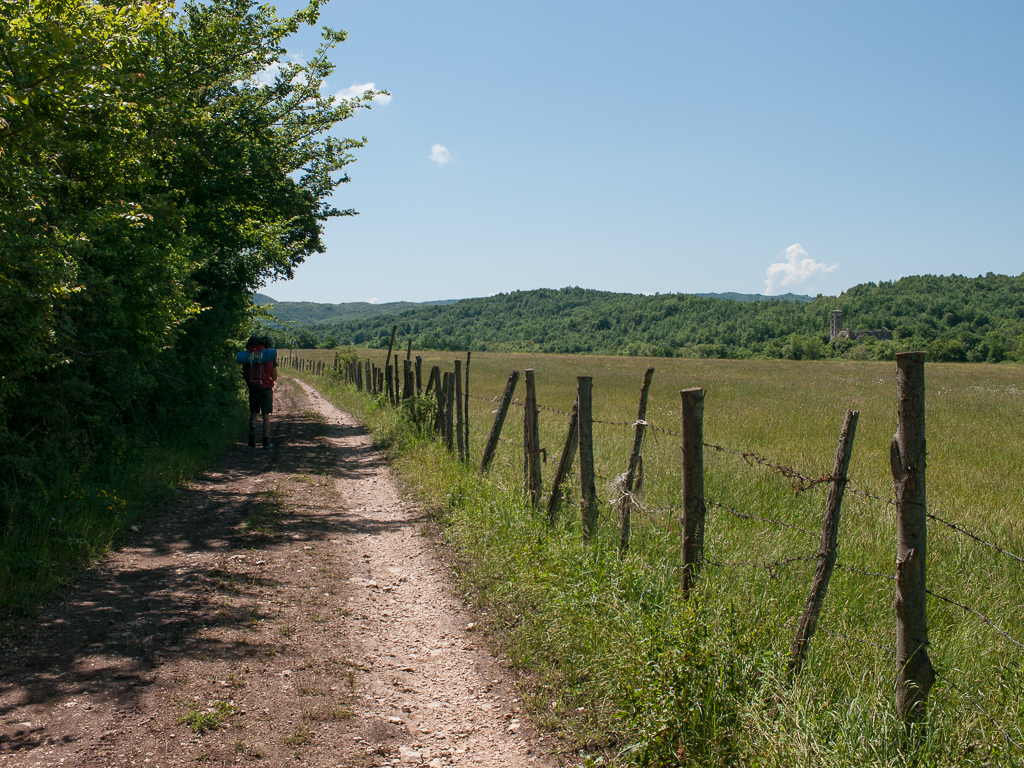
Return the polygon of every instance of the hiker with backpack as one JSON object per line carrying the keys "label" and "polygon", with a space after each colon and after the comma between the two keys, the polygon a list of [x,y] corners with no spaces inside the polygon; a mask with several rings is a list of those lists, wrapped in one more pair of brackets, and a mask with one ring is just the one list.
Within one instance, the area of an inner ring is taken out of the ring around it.
{"label": "hiker with backpack", "polygon": [[[262,447],[269,448],[270,416],[273,410],[273,387],[278,375],[276,363],[276,350],[271,349],[271,344],[267,336],[250,336],[246,344],[246,361],[242,365],[242,375],[248,386],[249,394],[250,421],[248,443],[250,447],[256,447],[257,425],[262,414]],[[239,359],[244,356],[240,352]]]}

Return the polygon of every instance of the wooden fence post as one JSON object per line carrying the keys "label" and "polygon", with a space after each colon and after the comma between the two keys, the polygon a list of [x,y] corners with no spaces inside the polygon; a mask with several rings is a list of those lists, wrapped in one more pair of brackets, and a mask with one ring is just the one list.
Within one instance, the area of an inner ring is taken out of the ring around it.
{"label": "wooden fence post", "polygon": [[531,507],[538,508],[540,501],[541,477],[538,413],[536,394],[535,375],[535,369],[525,369],[526,394],[524,412],[525,487]]}
{"label": "wooden fence post", "polygon": [[434,366],[434,370],[436,374],[432,372],[434,379],[434,392],[436,403],[435,431],[443,438],[445,422],[445,405],[446,401],[442,381],[443,381],[439,366]]}
{"label": "wooden fence post", "polygon": [[422,357],[418,354],[415,359],[415,384],[417,397],[423,393],[422,387]]}
{"label": "wooden fence post", "polygon": [[648,367],[643,377],[637,414],[634,426],[634,439],[627,469],[620,491],[619,510],[620,537],[619,542],[619,555],[624,557],[629,545],[631,522],[631,513],[634,503],[632,494],[643,443],[646,412],[650,385],[654,372],[654,367]]}
{"label": "wooden fence post", "polygon": [[503,396],[495,413],[495,417],[482,457],[480,471],[485,472],[489,466],[495,453],[507,412],[513,396],[519,375],[518,370],[512,370],[510,374]]}
{"label": "wooden fence post", "polygon": [[681,390],[682,462],[682,495],[683,499],[682,528],[682,571],[681,586],[683,594],[687,595],[695,583],[703,553],[703,545],[706,510],[703,489],[703,410],[704,390],[700,388]]}
{"label": "wooden fence post", "polygon": [[404,401],[409,399],[413,394],[411,379],[412,372],[411,369],[411,362],[408,358],[403,361],[403,383],[402,400]]}
{"label": "wooden fence post", "polygon": [[412,338],[410,337],[408,341],[406,360],[411,360]]}
{"label": "wooden fence post", "polygon": [[389,366],[397,331],[397,325],[393,325],[393,327],[388,350],[385,367]]}
{"label": "wooden fence post", "polygon": [[571,470],[578,446],[578,401],[574,401],[569,418],[567,434],[552,486],[547,508],[549,526],[555,526],[558,510],[561,504],[561,486]]}
{"label": "wooden fence post", "polygon": [[454,397],[455,423],[457,451],[460,461],[465,459],[465,452],[463,426],[462,374],[461,367],[461,360],[457,358],[454,362],[454,372],[452,377],[454,386]]}
{"label": "wooden fence post", "polygon": [[890,447],[890,466],[895,488],[898,542],[896,564],[896,613],[897,617],[896,660],[896,714],[908,727],[923,720],[926,713],[927,700],[935,675],[927,650],[926,542],[927,538],[925,399],[924,352],[897,353],[897,408],[898,426]]}
{"label": "wooden fence post", "polygon": [[581,497],[580,505],[583,536],[584,542],[589,542],[596,533],[598,512],[594,468],[592,413],[592,377],[577,377],[578,387],[577,391],[578,413],[578,444]]}
{"label": "wooden fence post", "polygon": [[396,406],[400,405],[401,395],[399,365],[399,359],[397,353],[394,358],[393,365],[394,398],[393,404]]}
{"label": "wooden fence post", "polygon": [[471,356],[471,352],[467,350],[465,373],[464,398],[464,413],[463,418],[465,438],[464,436],[465,456],[466,460],[469,461],[470,447],[470,438],[469,415],[470,405],[469,382],[469,371]]}
{"label": "wooden fence post", "polygon": [[425,393],[427,396],[436,388],[440,388],[440,371],[439,366],[434,365],[431,369]]}
{"label": "wooden fence post", "polygon": [[395,385],[392,366],[388,365],[385,370],[385,379],[387,391],[387,396],[389,401],[393,406],[394,402],[394,397],[393,390]]}
{"label": "wooden fence post", "polygon": [[823,519],[822,534],[817,555],[817,564],[805,607],[792,643],[788,665],[791,673],[799,673],[806,655],[809,643],[815,632],[837,557],[838,535],[842,503],[859,413],[847,409],[837,449]]}
{"label": "wooden fence post", "polygon": [[445,438],[447,450],[451,453],[454,449],[454,436],[453,432],[454,426],[454,419],[455,383],[455,374],[448,371],[445,375],[445,397],[446,401],[445,410]]}

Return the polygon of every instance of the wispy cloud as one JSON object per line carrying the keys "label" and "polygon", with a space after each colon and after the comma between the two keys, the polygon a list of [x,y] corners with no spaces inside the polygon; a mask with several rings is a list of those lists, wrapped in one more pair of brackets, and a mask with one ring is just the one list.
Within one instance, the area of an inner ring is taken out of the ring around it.
{"label": "wispy cloud", "polygon": [[380,302],[379,298],[375,297],[373,297],[368,300],[368,303],[372,304],[376,304]]}
{"label": "wispy cloud", "polygon": [[[360,97],[368,90],[375,90],[375,83],[370,82],[362,84],[354,84],[347,88],[342,90],[335,94],[335,100],[346,100]],[[388,104],[392,99],[391,94],[381,94],[374,97],[373,102],[376,104]]]}
{"label": "wispy cloud", "polygon": [[[257,84],[265,86],[270,86],[274,84],[283,66],[281,62],[272,62],[258,72],[253,75],[249,82],[253,84]],[[284,64],[305,64],[304,60],[299,54],[289,54],[288,59]],[[305,73],[301,73],[296,77],[295,83],[302,84],[306,82],[306,77]]]}
{"label": "wispy cloud", "polygon": [[838,262],[828,265],[814,260],[800,244],[797,243],[786,248],[783,254],[785,261],[773,263],[767,268],[766,291],[766,295],[776,292],[783,286],[792,287],[800,286],[815,277],[822,277],[826,274],[838,268]]}
{"label": "wispy cloud", "polygon": [[450,151],[440,143],[433,145],[432,150],[430,155],[430,159],[439,165],[442,166],[451,161],[452,157]]}

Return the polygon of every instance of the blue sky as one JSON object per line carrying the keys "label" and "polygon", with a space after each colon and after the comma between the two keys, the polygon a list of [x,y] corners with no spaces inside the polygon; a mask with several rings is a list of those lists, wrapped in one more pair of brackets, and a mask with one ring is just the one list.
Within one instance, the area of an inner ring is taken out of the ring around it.
{"label": "blue sky", "polygon": [[[420,301],[569,285],[628,292],[838,293],[855,284],[917,274],[1024,273],[1024,3],[837,3],[531,2],[333,2],[326,7],[321,21],[350,35],[334,52],[333,90],[372,83],[392,98],[340,125],[338,134],[369,138],[334,204],[361,214],[327,224],[327,253],[309,258],[292,281],[268,285],[263,291],[281,301]],[[294,55],[311,56],[319,36],[307,33],[289,47]]]}

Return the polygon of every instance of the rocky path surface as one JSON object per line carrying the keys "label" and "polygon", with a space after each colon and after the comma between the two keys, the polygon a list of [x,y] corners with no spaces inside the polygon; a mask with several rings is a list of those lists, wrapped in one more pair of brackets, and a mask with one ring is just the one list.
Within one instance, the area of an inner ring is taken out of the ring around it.
{"label": "rocky path surface", "polygon": [[268,451],[237,445],[215,470],[196,480],[166,507],[155,511],[124,546],[91,570],[39,618],[13,631],[0,655],[0,766],[369,766],[373,765],[468,766],[552,766],[559,762],[521,713],[512,679],[479,642],[474,623],[420,529],[424,519],[416,503],[402,499],[366,430],[298,380],[284,379],[276,392],[275,441]]}

